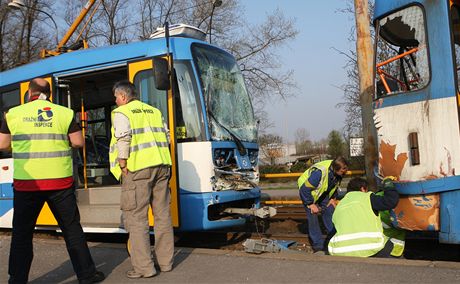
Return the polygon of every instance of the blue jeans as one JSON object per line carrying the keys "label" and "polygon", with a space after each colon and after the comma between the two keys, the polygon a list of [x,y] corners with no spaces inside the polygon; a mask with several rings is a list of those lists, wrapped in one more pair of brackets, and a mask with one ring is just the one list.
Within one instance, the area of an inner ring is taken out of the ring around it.
{"label": "blue jeans", "polygon": [[27,283],[30,269],[33,257],[33,245],[32,241],[34,228],[40,212],[46,200],[63,233],[69,255],[75,272],[79,280],[90,278],[96,273],[96,268],[87,245],[84,233],[80,224],[80,217],[76,201],[75,193],[73,189],[66,189],[62,190],[58,190],[27,192],[14,190],[14,201],[13,226],[9,260],[9,265],[8,272],[10,276],[9,283]]}
{"label": "blue jeans", "polygon": [[[304,206],[306,211],[308,227],[308,233],[312,247],[314,251],[322,250],[327,251],[327,249],[325,246],[325,239],[321,230],[319,222],[318,214],[312,214],[309,208],[305,204]],[[335,208],[331,205],[332,206],[327,206],[329,199],[328,197],[324,197],[317,205],[321,208],[321,215],[323,224],[327,232],[327,236],[330,236],[334,231],[334,227],[332,221],[332,216]],[[301,191],[301,199],[303,200]]]}

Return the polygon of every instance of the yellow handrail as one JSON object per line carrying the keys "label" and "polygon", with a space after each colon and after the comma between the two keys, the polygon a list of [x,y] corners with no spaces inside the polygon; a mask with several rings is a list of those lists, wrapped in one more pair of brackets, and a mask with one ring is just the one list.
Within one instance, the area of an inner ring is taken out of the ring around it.
{"label": "yellow handrail", "polygon": [[[261,174],[260,177],[267,178],[291,178],[300,177],[303,173],[275,173],[273,174]],[[352,171],[348,171],[347,170],[346,175],[364,175],[366,171],[362,170],[354,170]]]}

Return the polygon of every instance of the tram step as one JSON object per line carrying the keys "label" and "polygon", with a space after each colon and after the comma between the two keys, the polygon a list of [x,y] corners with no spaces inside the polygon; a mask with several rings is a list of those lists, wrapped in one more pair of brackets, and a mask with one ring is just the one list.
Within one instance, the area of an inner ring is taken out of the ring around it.
{"label": "tram step", "polygon": [[120,206],[111,204],[112,205],[99,205],[90,204],[88,205],[79,205],[79,209],[81,221],[82,225],[88,224],[92,224],[97,225],[103,227],[109,226],[114,227],[119,227],[122,223]]}
{"label": "tram step", "polygon": [[104,204],[109,205],[107,204],[115,205],[119,206],[120,200],[121,188],[118,186],[114,186],[110,187],[98,187],[86,189],[76,189],[76,193],[79,206],[82,205],[91,205]]}

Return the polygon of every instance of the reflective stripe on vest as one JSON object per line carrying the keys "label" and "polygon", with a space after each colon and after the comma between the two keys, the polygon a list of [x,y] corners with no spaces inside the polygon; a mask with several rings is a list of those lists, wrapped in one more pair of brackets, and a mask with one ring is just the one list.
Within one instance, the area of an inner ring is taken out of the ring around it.
{"label": "reflective stripe on vest", "polygon": [[333,222],[337,232],[330,241],[328,247],[329,253],[332,255],[357,256],[362,257],[372,256],[381,250],[384,246],[387,239],[384,235],[381,223],[380,218],[374,214],[371,204],[370,199],[371,192],[366,193],[360,192],[349,192],[341,201],[333,213]]}
{"label": "reflective stripe on vest", "polygon": [[46,133],[48,134],[28,134],[12,135],[12,141],[35,140],[68,140],[68,138],[67,134],[52,134]]}
{"label": "reflective stripe on vest", "polygon": [[[112,112],[112,118],[117,112],[126,116],[130,122],[131,132],[131,136],[130,153],[127,162],[127,169],[132,172],[145,168],[162,164],[167,165],[171,165],[171,159],[168,146],[169,146],[164,127],[161,113],[158,109],[136,100],[134,100],[125,105],[119,107]],[[121,176],[121,171],[118,166],[118,149],[115,144],[117,140],[114,135],[114,130],[112,126],[112,137],[110,145],[109,156],[111,171],[117,179]]]}
{"label": "reflective stripe on vest", "polygon": [[[298,180],[298,187],[299,189],[303,186],[310,176],[313,171],[317,169],[321,171],[321,179],[316,189],[312,190],[311,192],[314,202],[315,203],[323,193],[327,191],[329,178],[329,167],[331,166],[332,160],[325,160],[311,166],[311,167],[304,172]],[[338,182],[329,192],[329,199],[333,195],[337,188],[339,184]]]}
{"label": "reflective stripe on vest", "polygon": [[48,152],[43,152],[23,153],[13,153],[12,155],[14,159],[30,159],[47,158],[66,157],[71,157],[71,150],[66,150],[68,151]]}
{"label": "reflective stripe on vest", "polygon": [[10,109],[6,116],[7,122],[11,133],[12,145],[12,155],[14,163],[14,179],[23,180],[51,179],[71,177],[73,175],[72,164],[72,153],[68,137],[68,130],[74,116],[73,110],[52,103],[44,100],[36,100]]}
{"label": "reflective stripe on vest", "polygon": [[372,250],[378,248],[380,249],[384,247],[382,245],[384,242],[384,237],[382,233],[376,232],[359,232],[361,233],[347,234],[349,235],[334,236],[331,240],[331,242],[335,243],[348,241],[352,240],[355,241],[365,241],[369,239],[380,239],[381,241],[373,243],[367,243],[347,246],[341,247],[330,247],[330,254],[339,254],[357,251]]}

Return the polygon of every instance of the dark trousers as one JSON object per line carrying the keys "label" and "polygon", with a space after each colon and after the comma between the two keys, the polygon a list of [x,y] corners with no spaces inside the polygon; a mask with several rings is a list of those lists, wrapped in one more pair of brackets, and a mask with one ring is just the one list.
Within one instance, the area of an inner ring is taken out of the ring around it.
{"label": "dark trousers", "polygon": [[[325,240],[322,233],[319,221],[318,214],[312,214],[309,208],[305,207],[307,217],[308,229],[308,233],[311,243],[312,247],[314,251],[322,250],[327,251]],[[334,231],[334,226],[332,222],[332,216],[335,208],[331,205],[327,206],[329,199],[326,197],[316,205],[321,208],[321,215],[324,226],[327,232],[327,236],[331,235]]]}
{"label": "dark trousers", "polygon": [[13,227],[11,245],[9,259],[9,267],[8,272],[10,276],[9,283],[27,283],[30,269],[33,257],[33,246],[32,241],[34,228],[40,212],[45,202],[47,202],[63,233],[67,248],[73,267],[79,280],[92,277],[95,273],[96,269],[88,247],[86,241],[80,222],[80,217],[76,201],[75,193],[73,189],[58,190],[29,192],[14,190],[14,203]]}
{"label": "dark trousers", "polygon": [[391,253],[393,249],[394,246],[393,243],[389,240],[388,239],[384,247],[384,248],[377,253],[371,256],[372,257],[385,258],[389,258],[391,257]]}

